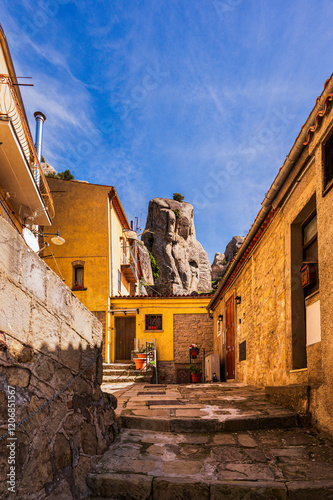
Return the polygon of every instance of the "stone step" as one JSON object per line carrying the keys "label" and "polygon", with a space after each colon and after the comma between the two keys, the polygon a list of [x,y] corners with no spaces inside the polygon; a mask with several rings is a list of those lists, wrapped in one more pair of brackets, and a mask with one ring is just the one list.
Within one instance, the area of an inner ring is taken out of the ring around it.
{"label": "stone step", "polygon": [[103,369],[124,369],[128,368],[134,364],[132,363],[103,363]]}
{"label": "stone step", "polygon": [[147,380],[145,379],[150,379],[150,376],[142,375],[136,375],[134,376],[127,376],[119,377],[107,376],[103,377],[103,383],[107,384],[108,383],[125,382],[143,382]]}
{"label": "stone step", "polygon": [[[289,412],[284,415],[283,413],[276,416],[264,416],[249,418],[231,418],[221,421],[215,418],[204,419],[192,418],[156,418],[127,415],[125,410],[120,417],[120,423],[122,428],[149,430],[164,432],[189,433],[234,432],[273,429],[283,429],[297,427],[299,424],[297,415]],[[182,409],[179,405],[178,409]]]}
{"label": "stone step", "polygon": [[108,368],[103,370],[103,374],[106,375],[111,374],[109,375],[124,374],[122,373],[127,374],[135,373],[136,370],[134,369],[110,369]]}
{"label": "stone step", "polygon": [[328,499],[333,497],[333,445],[313,432],[298,428],[244,432],[183,434],[124,429],[87,478],[87,484],[91,493],[90,499],[135,500],[169,500],[176,499],[211,500],[227,499],[232,500],[244,499],[271,500],[293,499],[298,500]]}

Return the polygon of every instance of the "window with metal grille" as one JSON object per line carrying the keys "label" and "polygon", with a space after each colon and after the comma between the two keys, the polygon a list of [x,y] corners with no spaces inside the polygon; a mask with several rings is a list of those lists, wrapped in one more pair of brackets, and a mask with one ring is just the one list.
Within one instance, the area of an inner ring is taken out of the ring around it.
{"label": "window with metal grille", "polygon": [[84,285],[84,268],[85,262],[83,261],[76,261],[72,262],[73,273],[72,284],[72,289],[75,290],[84,290],[86,289]]}
{"label": "window with metal grille", "polygon": [[145,330],[162,330],[162,315],[153,315],[147,314],[149,315],[145,315]]}

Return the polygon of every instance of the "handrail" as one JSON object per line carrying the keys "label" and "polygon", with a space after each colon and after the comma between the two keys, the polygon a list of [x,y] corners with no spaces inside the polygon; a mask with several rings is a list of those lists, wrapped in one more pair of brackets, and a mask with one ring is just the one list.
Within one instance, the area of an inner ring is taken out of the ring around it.
{"label": "handrail", "polygon": [[[0,116],[6,116],[11,120],[31,171],[33,175],[35,183],[41,195],[51,220],[55,214],[53,202],[46,178],[40,164],[35,148],[31,134],[19,101],[12,83],[10,75],[0,74],[0,85],[7,85],[3,93],[3,98],[1,101],[4,109],[0,109]],[[6,89],[9,89],[9,96],[6,96]],[[0,96],[2,93],[2,86],[0,90]],[[38,182],[37,184],[36,178],[38,178]]]}

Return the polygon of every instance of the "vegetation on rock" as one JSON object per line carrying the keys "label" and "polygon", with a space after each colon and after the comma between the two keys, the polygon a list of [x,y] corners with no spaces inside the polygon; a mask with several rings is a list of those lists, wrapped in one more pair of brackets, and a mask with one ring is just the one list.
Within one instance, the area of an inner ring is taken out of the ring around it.
{"label": "vegetation on rock", "polygon": [[173,193],[173,200],[180,202],[182,202],[184,200],[184,196],[182,194],[178,193]]}
{"label": "vegetation on rock", "polygon": [[150,258],[154,281],[156,281],[158,279],[159,275],[159,267],[156,262],[154,257],[148,249]]}
{"label": "vegetation on rock", "polygon": [[71,171],[67,169],[63,172],[57,173],[58,174],[52,173],[47,174],[47,177],[60,178],[58,179],[69,180],[74,179],[74,177],[71,173]]}

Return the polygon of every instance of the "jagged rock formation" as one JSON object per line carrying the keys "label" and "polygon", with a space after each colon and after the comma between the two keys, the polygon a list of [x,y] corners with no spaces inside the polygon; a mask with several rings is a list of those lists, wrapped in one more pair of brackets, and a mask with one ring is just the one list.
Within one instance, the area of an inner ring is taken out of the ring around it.
{"label": "jagged rock formation", "polygon": [[214,259],[214,261],[212,265],[212,280],[213,282],[220,278],[226,269],[227,267],[227,262],[225,258],[225,254],[220,253],[216,253]]}
{"label": "jagged rock formation", "polygon": [[149,232],[143,234],[142,240],[154,257],[159,268],[159,278],[155,281],[154,289],[163,294],[189,294],[195,291],[200,292],[209,292],[211,288],[211,267],[206,252],[196,238],[193,215],[193,206],[188,203],[162,198],[154,198],[149,204],[146,228]]}
{"label": "jagged rock formation", "polygon": [[212,265],[212,281],[215,282],[221,278],[230,264],[243,242],[245,238],[240,236],[234,236],[227,245],[224,254],[220,253],[216,253],[215,256],[214,261]]}
{"label": "jagged rock formation", "polygon": [[142,285],[140,288],[140,295],[147,295],[146,286],[150,286],[154,285],[154,281],[153,274],[150,257],[148,250],[142,242],[138,242],[138,249],[139,253],[142,272]]}
{"label": "jagged rock formation", "polygon": [[41,164],[40,164],[45,175],[51,174],[54,175],[56,174],[56,169],[55,171],[54,167],[49,164],[45,162],[41,162]]}

